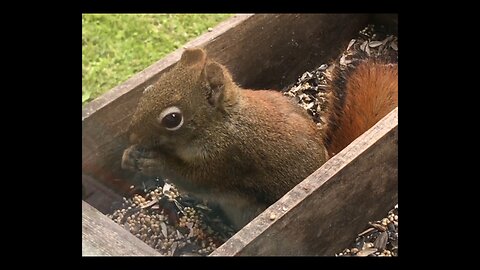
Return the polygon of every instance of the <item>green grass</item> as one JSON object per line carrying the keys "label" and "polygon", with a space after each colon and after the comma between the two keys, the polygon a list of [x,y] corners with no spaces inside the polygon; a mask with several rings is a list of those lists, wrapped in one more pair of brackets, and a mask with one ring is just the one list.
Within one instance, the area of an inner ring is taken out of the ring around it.
{"label": "green grass", "polygon": [[227,18],[232,15],[224,14],[153,14],[149,15],[127,14],[118,15],[114,14],[82,14],[82,105],[88,102],[126,80],[134,74],[144,69],[160,59],[167,54],[182,46],[188,41],[200,35]]}

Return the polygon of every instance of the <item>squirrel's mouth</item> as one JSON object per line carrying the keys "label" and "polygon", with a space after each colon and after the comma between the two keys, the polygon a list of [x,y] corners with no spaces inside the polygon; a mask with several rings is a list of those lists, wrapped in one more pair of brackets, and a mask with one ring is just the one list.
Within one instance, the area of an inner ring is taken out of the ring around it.
{"label": "squirrel's mouth", "polygon": [[158,154],[162,152],[160,148],[158,147],[149,147],[144,145],[138,144],[135,147],[135,151],[138,152],[138,155],[145,158],[154,158],[158,156]]}

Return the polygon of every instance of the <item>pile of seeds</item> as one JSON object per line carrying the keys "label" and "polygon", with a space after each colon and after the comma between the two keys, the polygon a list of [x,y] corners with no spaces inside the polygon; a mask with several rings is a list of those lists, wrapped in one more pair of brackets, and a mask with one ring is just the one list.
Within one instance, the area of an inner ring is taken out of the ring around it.
{"label": "pile of seeds", "polygon": [[325,123],[325,118],[323,117],[327,102],[327,76],[326,71],[329,65],[323,64],[311,71],[307,71],[299,78],[295,84],[284,91],[284,95],[295,97],[300,105],[310,114],[319,127]]}
{"label": "pile of seeds", "polygon": [[121,208],[116,210],[109,217],[162,254],[168,256],[203,256],[209,254],[234,234],[234,230],[229,226],[210,208],[205,204],[195,199],[179,193],[175,186],[165,181],[163,187],[158,187],[146,192],[143,196],[138,194],[134,195],[130,200],[124,197]]}
{"label": "pile of seeds", "polygon": [[348,65],[352,64],[361,55],[365,55],[368,57],[378,58],[391,63],[395,63],[398,62],[398,40],[396,36],[389,33],[388,35],[384,27],[376,27],[373,25],[369,25],[359,32],[359,36],[355,39],[352,39],[338,61],[340,68],[344,68]]}
{"label": "pile of seeds", "polygon": [[369,222],[369,227],[358,235],[351,247],[343,250],[335,256],[358,256],[362,257],[369,256],[374,257],[387,256],[389,257],[394,256],[398,256],[398,203],[388,214],[388,216],[379,221]]}

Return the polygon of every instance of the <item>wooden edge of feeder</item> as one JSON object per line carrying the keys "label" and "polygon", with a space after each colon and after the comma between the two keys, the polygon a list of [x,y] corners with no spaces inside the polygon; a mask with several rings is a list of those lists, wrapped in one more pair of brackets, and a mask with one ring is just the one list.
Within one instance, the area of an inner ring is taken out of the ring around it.
{"label": "wooden edge of feeder", "polygon": [[286,194],[213,252],[209,256],[281,255],[324,255],[331,256],[345,248],[366,225],[368,221],[380,219],[398,202],[398,106],[371,128]]}
{"label": "wooden edge of feeder", "polygon": [[122,227],[90,205],[86,202],[82,200],[82,256],[161,256],[161,254],[133,235]]}
{"label": "wooden edge of feeder", "polygon": [[110,212],[112,209],[112,202],[121,202],[123,197],[114,192],[102,183],[96,180],[90,176],[82,173],[82,190],[85,194],[82,193],[82,200],[84,200],[90,204],[96,206],[95,208],[100,211],[104,213]]}

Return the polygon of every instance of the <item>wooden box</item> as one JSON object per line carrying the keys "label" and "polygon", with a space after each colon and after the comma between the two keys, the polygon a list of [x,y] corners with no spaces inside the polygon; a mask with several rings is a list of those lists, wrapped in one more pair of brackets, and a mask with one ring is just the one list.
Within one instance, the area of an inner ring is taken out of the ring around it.
{"label": "wooden box", "polygon": [[[383,217],[397,202],[398,120],[398,107],[281,198],[211,254],[211,256],[254,255],[333,255],[348,246],[369,221]],[[203,46],[212,57],[229,68],[236,82],[246,88],[259,89],[281,89],[293,83],[302,73],[337,57],[357,33],[369,23],[380,23],[397,28],[397,15],[393,14],[247,14],[242,14],[225,21],[209,32],[186,44],[185,47]],[[82,201],[83,255],[159,255],[156,251],[103,215],[110,211],[111,203],[128,193],[132,174],[120,168],[121,156],[128,143],[126,132],[132,114],[144,88],[153,82],[179,60],[183,49],[178,49],[84,107],[82,115],[82,188],[84,196]],[[269,218],[273,212],[276,217],[273,221]]]}

